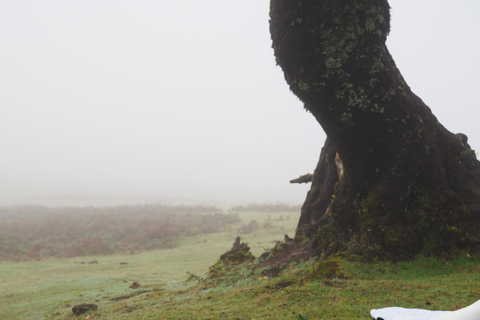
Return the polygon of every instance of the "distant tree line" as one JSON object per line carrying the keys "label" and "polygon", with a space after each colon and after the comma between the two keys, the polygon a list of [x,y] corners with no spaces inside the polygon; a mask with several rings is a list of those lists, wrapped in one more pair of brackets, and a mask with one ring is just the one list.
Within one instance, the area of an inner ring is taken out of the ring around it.
{"label": "distant tree line", "polygon": [[277,212],[295,212],[300,213],[301,207],[300,205],[292,205],[287,203],[278,202],[274,203],[266,203],[262,204],[256,203],[250,203],[245,206],[240,205],[236,206],[232,206],[230,210],[232,212],[267,212],[265,213],[272,212],[270,213]]}
{"label": "distant tree line", "polygon": [[120,253],[136,253],[148,250],[176,247],[181,236],[193,236],[205,233],[212,233],[225,230],[229,225],[240,222],[238,214],[232,213],[224,213],[218,207],[202,205],[192,206],[156,204],[144,205],[122,206],[101,208],[93,207],[71,207],[53,208],[38,206],[0,207],[0,260],[15,260],[38,259],[50,257],[75,257],[93,255],[106,255]]}

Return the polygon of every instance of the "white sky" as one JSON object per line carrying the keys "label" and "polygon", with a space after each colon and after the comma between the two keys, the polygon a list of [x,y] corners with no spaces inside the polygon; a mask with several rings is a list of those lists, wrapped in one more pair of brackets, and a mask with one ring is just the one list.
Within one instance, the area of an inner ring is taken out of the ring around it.
{"label": "white sky", "polygon": [[[325,136],[321,128],[287,87],[280,69],[275,64],[268,27],[269,0],[187,0],[183,1],[149,0],[41,0],[0,0],[0,205],[35,203],[51,205],[102,205],[145,202],[205,202],[223,205],[278,201],[301,204],[310,185],[290,185],[289,180],[314,170]],[[392,30],[388,45],[394,58],[410,86],[431,108],[440,121],[451,131],[468,134],[473,149],[480,150],[480,131],[478,117],[480,82],[479,44],[480,20],[480,1],[476,0],[392,0]]]}

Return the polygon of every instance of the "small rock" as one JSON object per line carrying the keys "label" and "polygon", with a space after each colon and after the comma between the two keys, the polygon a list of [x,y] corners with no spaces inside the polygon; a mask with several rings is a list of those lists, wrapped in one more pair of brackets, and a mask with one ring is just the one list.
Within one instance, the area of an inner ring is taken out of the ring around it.
{"label": "small rock", "polygon": [[126,262],[120,262],[120,265],[128,265],[128,263]]}
{"label": "small rock", "polygon": [[241,243],[241,239],[240,236],[237,236],[236,241],[235,239],[232,249],[229,251],[233,252],[244,251],[248,252],[250,249],[246,243]]}
{"label": "small rock", "polygon": [[98,309],[98,305],[94,304],[78,304],[80,305],[76,305],[72,308],[72,312],[77,315],[83,314],[90,311],[90,310],[94,310],[94,311]]}
{"label": "small rock", "polygon": [[254,260],[254,258],[250,251],[250,249],[246,243],[241,243],[241,239],[238,235],[235,241],[231,250],[225,253],[220,256],[220,259],[224,261],[237,262],[242,262],[247,261]]}
{"label": "small rock", "polygon": [[140,283],[138,281],[134,281],[132,285],[128,287],[134,289],[141,287]]}

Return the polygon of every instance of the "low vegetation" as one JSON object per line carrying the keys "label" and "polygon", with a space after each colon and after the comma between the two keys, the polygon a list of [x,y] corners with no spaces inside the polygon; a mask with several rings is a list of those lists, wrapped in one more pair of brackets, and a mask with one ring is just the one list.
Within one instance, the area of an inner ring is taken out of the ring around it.
{"label": "low vegetation", "polygon": [[91,255],[105,255],[123,253],[137,253],[147,250],[170,248],[177,246],[180,238],[222,231],[240,220],[236,213],[224,213],[218,207],[201,205],[193,206],[178,206],[159,204],[100,208],[92,207],[73,207],[49,208],[40,206],[0,207],[0,260],[14,260],[41,259],[51,257],[81,257]]}
{"label": "low vegetation", "polygon": [[[280,219],[285,213],[268,213],[244,212],[237,215],[240,220],[222,232],[197,234],[189,237],[180,237],[175,248],[131,254],[98,255],[81,258],[55,258],[17,262],[9,261],[0,262],[0,309],[4,319],[141,319],[211,319],[256,320],[264,319],[293,320],[315,319],[330,320],[370,319],[369,309],[391,306],[413,308],[453,310],[469,305],[480,298],[480,255],[464,251],[455,257],[435,258],[418,256],[415,260],[395,263],[387,262],[366,262],[361,256],[337,254],[325,260],[314,258],[286,265],[271,263],[267,253],[285,247],[285,243],[276,243],[285,233],[293,234],[298,219]],[[241,226],[248,224],[255,219],[260,227],[270,222],[271,228],[257,228],[240,237],[249,245],[254,257],[246,259],[219,259],[231,248]],[[84,304],[98,304],[98,309],[76,317],[72,311],[73,305]],[[87,264],[92,260],[97,260],[96,264]]]}
{"label": "low vegetation", "polygon": [[[2,310],[2,319],[74,319],[72,307],[82,303],[93,303],[99,306],[97,312],[83,317],[113,319],[182,319],[175,316],[171,317],[163,312],[158,313],[158,301],[163,300],[156,295],[165,294],[166,299],[172,302],[178,298],[185,303],[182,294],[194,294],[195,284],[202,283],[209,269],[223,253],[230,249],[241,225],[255,219],[261,226],[270,220],[271,228],[259,228],[243,236],[243,240],[248,242],[253,255],[258,256],[271,246],[276,239],[282,239],[285,233],[293,234],[297,221],[295,217],[287,219],[284,212],[267,214],[252,212],[246,212],[236,215],[240,220],[224,230],[214,233],[204,233],[188,237],[180,237],[175,248],[147,251],[131,254],[92,255],[81,257],[43,259],[38,261],[33,259],[22,261],[0,261],[0,310]],[[135,281],[142,285],[138,288],[130,288]],[[145,312],[143,316],[134,311]],[[147,310],[142,308],[147,307],[153,309]]]}
{"label": "low vegetation", "polygon": [[256,203],[250,203],[247,205],[240,205],[231,207],[230,211],[235,212],[248,212],[271,213],[286,212],[299,213],[302,206],[298,205],[292,205],[287,203],[279,202],[274,203],[266,203],[262,204]]}

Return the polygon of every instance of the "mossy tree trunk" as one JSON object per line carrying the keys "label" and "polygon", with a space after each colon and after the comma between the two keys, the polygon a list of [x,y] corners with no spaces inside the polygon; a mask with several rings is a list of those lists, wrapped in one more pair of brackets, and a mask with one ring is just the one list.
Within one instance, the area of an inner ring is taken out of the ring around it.
{"label": "mossy tree trunk", "polygon": [[[389,6],[387,0],[271,0],[270,27],[276,59],[283,71],[291,90],[304,102],[305,108],[311,112],[326,132],[328,138],[312,182],[312,186],[302,210],[296,237],[317,237],[320,252],[327,254],[344,251],[361,254],[372,257],[407,258],[420,253],[440,255],[464,248],[478,248],[480,228],[480,166],[464,135],[454,135],[442,126],[423,101],[412,92],[397,68],[385,44],[390,27]],[[344,166],[344,175],[335,179],[331,173],[334,154],[339,154]]]}

